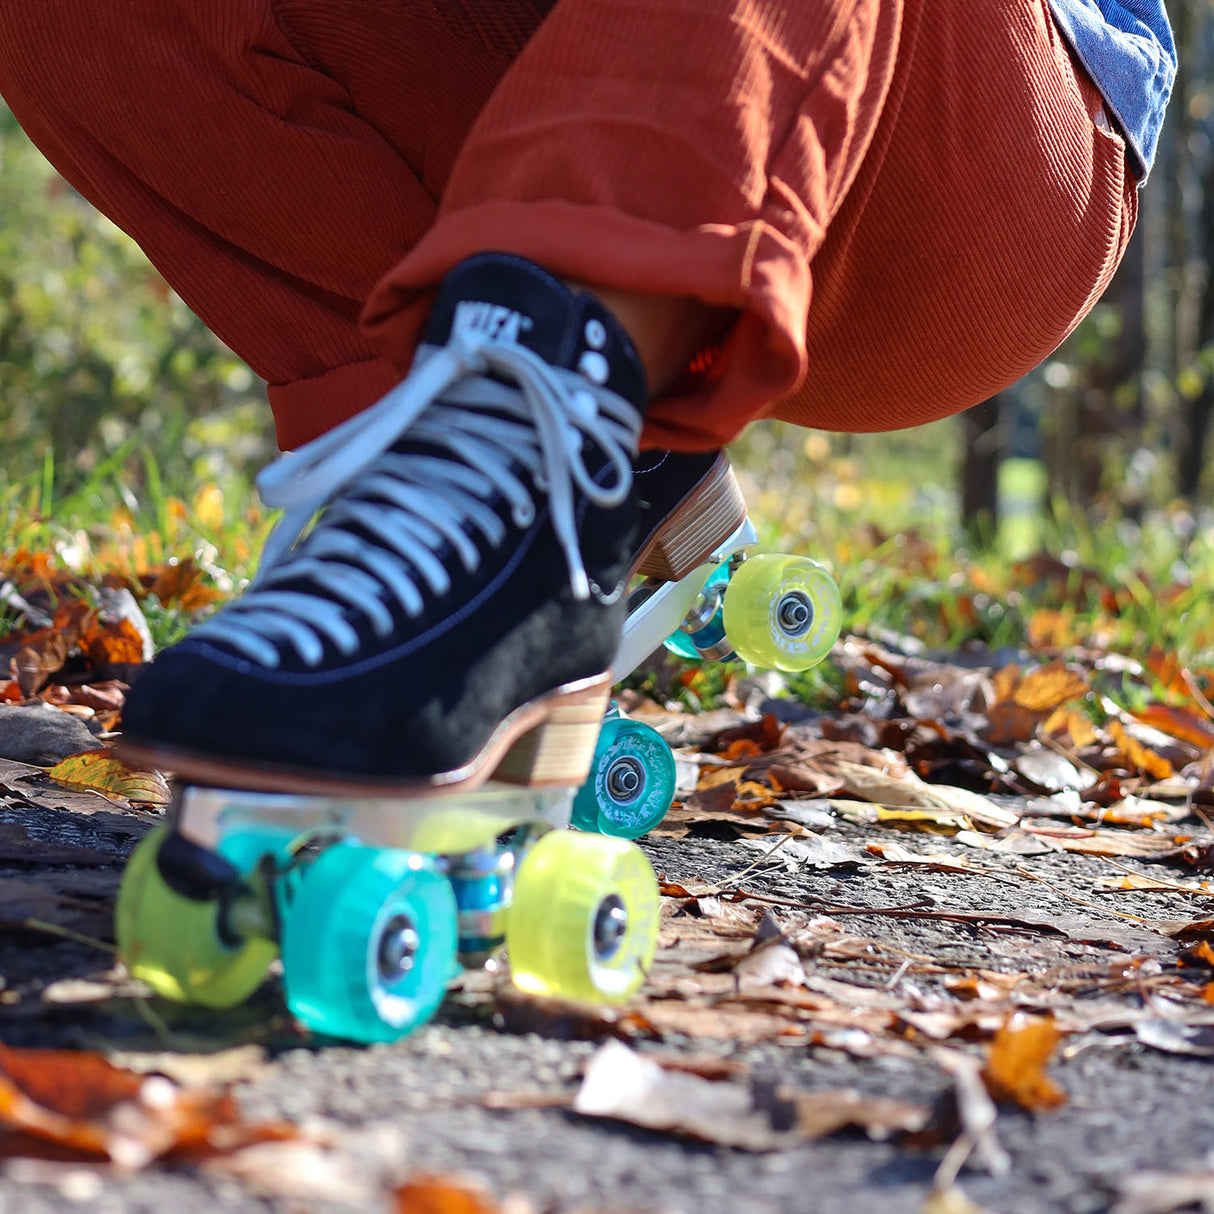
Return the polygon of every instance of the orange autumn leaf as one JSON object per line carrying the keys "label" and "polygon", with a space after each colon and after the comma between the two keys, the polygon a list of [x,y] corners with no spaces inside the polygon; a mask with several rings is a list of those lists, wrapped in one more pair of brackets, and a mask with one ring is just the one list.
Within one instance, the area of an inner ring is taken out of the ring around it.
{"label": "orange autumn leaf", "polygon": [[1012,699],[1017,706],[1036,712],[1047,713],[1086,694],[1088,690],[1088,683],[1077,674],[1067,669],[1061,661],[1055,661],[1028,674],[1015,689]]}
{"label": "orange autumn leaf", "polygon": [[[781,743],[786,726],[772,714],[765,714],[757,721],[751,722],[720,732],[712,748],[727,757],[738,757],[774,751]],[[755,749],[734,749],[734,744],[742,740],[753,745]]]}
{"label": "orange autumn leaf", "polygon": [[1135,719],[1162,732],[1203,749],[1214,747],[1214,727],[1184,709],[1171,707],[1160,703],[1152,703],[1142,710],[1133,713]]}
{"label": "orange autumn leaf", "polygon": [[1183,666],[1174,653],[1164,651],[1156,647],[1152,649],[1146,660],[1147,667],[1157,679],[1160,685],[1170,693],[1185,698],[1191,693],[1184,676]]}
{"label": "orange autumn leaf", "polygon": [[125,617],[111,623],[103,623],[95,619],[89,622],[82,632],[80,639],[80,646],[94,665],[105,666],[120,663],[134,664],[142,662],[144,654],[143,639],[135,625]]}
{"label": "orange autumn leaf", "polygon": [[180,606],[182,610],[188,613],[196,612],[206,607],[212,606],[226,597],[223,592],[212,586],[208,586],[200,582],[194,582],[180,597]]}
{"label": "orange autumn leaf", "polygon": [[396,1203],[395,1214],[501,1214],[501,1207],[482,1190],[460,1181],[434,1176],[421,1176],[408,1181],[395,1191]]}
{"label": "orange autumn leaf", "polygon": [[193,612],[212,605],[224,597],[223,592],[202,582],[203,571],[192,558],[188,557],[183,560],[170,560],[143,579],[147,592],[159,599],[162,604],[177,603],[184,611]]}
{"label": "orange autumn leaf", "polygon": [[1187,962],[1196,962],[1214,969],[1214,949],[1207,940],[1203,939],[1183,950],[1182,959]]}
{"label": "orange autumn leaf", "polygon": [[747,769],[741,766],[706,767],[701,769],[697,783],[697,790],[703,790],[726,784],[740,784]]}
{"label": "orange autumn leaf", "polygon": [[79,752],[67,757],[48,770],[48,775],[54,780],[69,787],[100,791],[136,802],[151,804],[168,804],[171,797],[166,781],[159,772],[142,770],[129,767],[106,749]]}
{"label": "orange autumn leaf", "polygon": [[192,558],[181,560],[170,560],[155,570],[147,590],[165,605],[181,597],[200,575],[201,570]]}
{"label": "orange autumn leaf", "polygon": [[766,808],[776,802],[776,797],[773,790],[753,780],[745,780],[738,784],[733,807],[738,809],[755,810]]}
{"label": "orange autumn leaf", "polygon": [[1045,609],[1041,609],[1034,612],[1027,622],[1027,631],[1030,644],[1035,649],[1066,649],[1075,645],[1079,639],[1074,627],[1074,612],[1069,610],[1065,612]]}
{"label": "orange autumn leaf", "polygon": [[1081,713],[1069,708],[1058,708],[1050,716],[1043,727],[1045,732],[1054,737],[1064,737],[1075,750],[1085,747],[1097,741],[1097,735],[1090,721]]}
{"label": "orange autumn leaf", "polygon": [[1000,703],[1009,701],[1020,679],[1020,667],[1014,664],[1010,664],[995,671],[992,676],[992,683],[994,694],[994,702]]}
{"label": "orange autumn leaf", "polygon": [[1059,1040],[1059,1033],[1051,1017],[1031,1017],[1017,1012],[996,1032],[989,1046],[982,1077],[993,1100],[1013,1102],[1030,1111],[1039,1111],[1058,1107],[1067,1101],[1066,1093],[1046,1074],[1045,1067]]}
{"label": "orange autumn leaf", "polygon": [[758,743],[748,738],[738,738],[730,742],[719,754],[726,759],[733,760],[758,756],[762,752]]}
{"label": "orange autumn leaf", "polygon": [[211,1089],[183,1090],[164,1077],[136,1075],[111,1065],[101,1054],[84,1051],[9,1048],[0,1043],[0,1126],[9,1131],[0,1144],[0,1156],[27,1155],[109,1160],[119,1167],[135,1170],[171,1153],[202,1157],[230,1151],[257,1141],[279,1140],[294,1135],[292,1128],[278,1124],[252,1125],[241,1122],[237,1103],[229,1094]]}
{"label": "orange autumn leaf", "polygon": [[56,572],[49,554],[42,552],[34,553],[24,547],[9,554],[5,560],[4,571],[7,576],[19,584],[33,582],[49,583],[55,579]]}
{"label": "orange autumn leaf", "polygon": [[1110,735],[1132,768],[1145,772],[1156,779],[1167,779],[1173,775],[1172,763],[1132,737],[1119,721],[1113,720],[1109,724]]}

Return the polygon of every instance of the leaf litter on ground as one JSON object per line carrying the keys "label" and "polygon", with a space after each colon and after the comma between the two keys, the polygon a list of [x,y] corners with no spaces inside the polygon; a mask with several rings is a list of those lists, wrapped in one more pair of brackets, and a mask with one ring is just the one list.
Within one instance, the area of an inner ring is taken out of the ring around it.
{"label": "leaf litter on ground", "polygon": [[[1210,934],[1211,921],[1115,911],[1107,896],[1209,896],[1196,873],[1214,866],[1214,834],[1202,806],[1214,806],[1214,728],[1200,678],[1155,654],[1144,666],[1088,647],[1007,662],[924,657],[870,637],[846,637],[835,649],[845,691],[829,713],[808,714],[777,698],[779,678],[726,680],[723,708],[699,714],[624,692],[624,707],[658,727],[676,745],[679,799],[655,839],[710,837],[738,840],[747,854],[730,881],[664,881],[660,950],[645,991],[626,1008],[592,1008],[522,995],[497,977],[461,979],[451,998],[491,1012],[505,1028],[603,1039],[605,1054],[575,1092],[497,1094],[500,1108],[547,1102],[746,1149],[770,1149],[848,1127],[934,1141],[945,1153],[936,1202],[956,1201],[955,1173],[971,1154],[997,1172],[1006,1158],[992,1134],[999,1101],[1042,1115],[1066,1099],[1045,1066],[1068,1042],[1098,1033],[1166,1052],[1204,1056],[1214,1041],[1214,991],[1208,958],[1184,951]],[[147,646],[130,604],[147,595],[210,606],[195,569],[168,567],[120,587],[128,597],[105,606],[44,570],[10,581],[9,610],[25,611],[25,625],[6,637],[10,672],[0,698],[13,705],[37,704],[97,722],[98,747],[52,767],[3,766],[0,799],[23,810],[120,820],[135,839],[164,803],[164,788],[148,775],[113,768],[106,747]],[[737,1046],[760,1042],[931,1062],[949,1077],[953,1119],[843,1093],[774,1092],[736,1073],[707,1076],[651,1058],[655,1045],[685,1037]],[[779,896],[773,880],[805,872],[909,872],[924,891],[922,900],[889,907]],[[286,1130],[211,1161],[254,1189],[282,1167],[322,1188],[343,1168],[287,1162],[319,1147]],[[970,950],[907,951],[883,939],[875,925],[891,919],[975,932]],[[401,1210],[497,1210],[441,1181],[433,1196],[416,1189]],[[945,881],[1011,884],[1025,892],[1021,904],[978,909]],[[61,873],[25,890],[26,905],[48,911],[77,897]],[[13,838],[10,854],[71,865],[44,837]],[[1076,884],[1032,867],[1068,854],[1090,865]],[[18,1091],[14,1106],[43,1127],[65,1127]],[[1068,958],[1051,939],[1104,951],[1106,962]],[[1130,867],[1148,862],[1182,870],[1174,882]],[[175,1093],[166,1108],[195,1108],[165,1076],[153,1077]],[[998,947],[1005,932],[1020,951],[1010,967]],[[129,1161],[155,1152],[114,1138]],[[78,1142],[111,1142],[86,1120]],[[1034,882],[1049,889],[1051,910],[1034,906]]]}

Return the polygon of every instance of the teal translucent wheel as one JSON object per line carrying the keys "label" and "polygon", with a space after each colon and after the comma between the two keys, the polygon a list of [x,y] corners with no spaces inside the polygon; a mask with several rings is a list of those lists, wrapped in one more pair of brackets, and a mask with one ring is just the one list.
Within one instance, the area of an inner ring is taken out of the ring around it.
{"label": "teal translucent wheel", "polygon": [[135,849],[124,872],[118,894],[115,913],[115,932],[120,958],[132,974],[149,984],[159,994],[174,1001],[217,1009],[233,1007],[244,1001],[261,983],[277,952],[277,944],[258,935],[240,939],[225,927],[223,898],[198,900],[181,895],[167,885],[158,868],[157,855],[171,828],[162,824],[150,831]]}
{"label": "teal translucent wheel", "polygon": [[372,848],[346,841],[333,844],[301,871],[296,889],[284,915],[282,951],[286,1000],[293,1015],[316,1033],[361,1043],[396,1040],[431,1018],[440,1003],[455,968],[458,930],[455,896],[448,881],[429,858],[402,850]]}
{"label": "teal translucent wheel", "polygon": [[761,554],[747,559],[734,571],[725,590],[722,609],[725,631],[738,657],[756,666],[793,672],[808,669],[827,656],[841,628],[842,606],[838,588],[827,569],[806,557],[776,554]]}
{"label": "teal translucent wheel", "polygon": [[655,875],[643,852],[626,840],[566,831],[554,831],[541,837],[524,857],[515,880],[514,895],[506,926],[506,941],[513,983],[525,991],[599,1003],[623,1001],[641,986],[655,952],[658,926],[659,899]]}
{"label": "teal translucent wheel", "polygon": [[725,638],[725,633],[719,601],[713,611],[712,600],[719,597],[730,580],[729,564],[719,566],[708,578],[702,590],[702,601],[707,601],[708,613],[691,632],[687,631],[688,624],[675,631],[663,642],[666,648],[677,655],[692,660],[703,660],[706,655],[720,656]]}
{"label": "teal translucent wheel", "polygon": [[622,838],[640,837],[662,821],[673,800],[675,784],[675,763],[669,747],[657,731],[642,723],[616,717],[605,720],[601,729],[590,774],[574,800],[571,823],[580,830]]}

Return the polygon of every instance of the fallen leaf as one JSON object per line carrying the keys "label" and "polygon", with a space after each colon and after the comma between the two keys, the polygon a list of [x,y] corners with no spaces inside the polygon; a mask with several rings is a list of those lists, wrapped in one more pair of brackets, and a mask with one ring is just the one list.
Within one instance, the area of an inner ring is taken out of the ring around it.
{"label": "fallen leaf", "polygon": [[98,618],[90,622],[80,635],[79,645],[94,666],[103,669],[120,664],[138,664],[144,661],[144,638],[130,619],[123,617],[111,622],[103,622]]}
{"label": "fallen leaf", "polygon": [[163,1076],[139,1076],[117,1068],[99,1054],[82,1051],[10,1048],[0,1044],[0,1123],[11,1132],[0,1144],[4,1156],[39,1155],[49,1148],[60,1158],[106,1159],[123,1170],[137,1170],[168,1154],[202,1158],[255,1143],[294,1137],[295,1129],[280,1123],[243,1123],[235,1099],[221,1089],[183,1090]]}
{"label": "fallen leaf", "polygon": [[933,1187],[926,1198],[920,1210],[920,1214],[991,1214],[988,1210],[975,1204],[955,1183],[943,1188]]}
{"label": "fallen leaf", "polygon": [[1172,764],[1168,760],[1140,742],[1129,734],[1120,721],[1114,720],[1109,722],[1110,734],[1132,769],[1145,772],[1157,780],[1169,779],[1173,773]]}
{"label": "fallen leaf", "polygon": [[1148,1171],[1121,1179],[1118,1183],[1120,1197],[1108,1214],[1171,1214],[1175,1211],[1201,1206],[1205,1210],[1214,1209],[1214,1172],[1202,1171],[1171,1173]]}
{"label": "fallen leaf", "polygon": [[1000,1028],[989,1045],[982,1078],[994,1100],[1015,1102],[1031,1112],[1055,1108],[1066,1102],[1066,1093],[1046,1074],[1045,1067],[1059,1040],[1058,1030],[1052,1019],[1045,1017],[1030,1017],[1017,1012]]}
{"label": "fallen leaf", "polygon": [[296,1138],[254,1144],[204,1161],[201,1170],[209,1176],[237,1180],[244,1187],[289,1209],[314,1209],[321,1201],[360,1210],[382,1209],[382,1199],[399,1176],[399,1162],[404,1154],[404,1137],[398,1125],[383,1121],[355,1127],[318,1125]]}
{"label": "fallen leaf", "polygon": [[513,1201],[508,1208],[498,1205],[484,1188],[471,1181],[433,1176],[423,1176],[408,1180],[395,1191],[395,1214],[524,1214],[530,1208],[519,1200]]}
{"label": "fallen leaf", "polygon": [[782,1085],[709,1081],[681,1071],[668,1071],[655,1061],[618,1042],[608,1042],[591,1058],[572,1107],[580,1115],[617,1119],[647,1128],[745,1150],[764,1151],[784,1148],[852,1126],[864,1128],[877,1137],[921,1128],[926,1121],[927,1109],[910,1103],[863,1097],[852,1091],[799,1093]]}
{"label": "fallen leaf", "polygon": [[1036,713],[1047,713],[1073,700],[1081,698],[1089,689],[1087,681],[1066,667],[1060,659],[1029,673],[1012,692],[1011,698],[1014,705]]}
{"label": "fallen leaf", "polygon": [[1135,1035],[1142,1043],[1166,1053],[1202,1057],[1214,1057],[1214,1026],[1183,1025],[1170,1020],[1154,1018],[1134,1024]]}
{"label": "fallen leaf", "polygon": [[160,805],[168,804],[172,798],[166,781],[159,772],[129,767],[106,748],[67,756],[46,773],[56,781],[69,787],[97,790],[138,803]]}
{"label": "fallen leaf", "polygon": [[1204,750],[1214,747],[1214,727],[1184,709],[1158,703],[1154,703],[1132,714],[1136,720]]}

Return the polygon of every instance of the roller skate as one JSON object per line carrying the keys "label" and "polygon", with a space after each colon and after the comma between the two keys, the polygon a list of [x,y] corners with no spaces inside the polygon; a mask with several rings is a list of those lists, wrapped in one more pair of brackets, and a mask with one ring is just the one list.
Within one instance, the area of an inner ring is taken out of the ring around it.
{"label": "roller skate", "polygon": [[[698,455],[662,453],[637,467],[636,478],[642,509],[642,541],[636,562],[622,640],[613,663],[613,678],[623,680],[662,645],[681,657],[703,661],[740,659],[761,668],[793,672],[807,670],[826,658],[841,628],[841,601],[835,581],[822,565],[806,557],[753,552],[758,538],[725,453]],[[579,829],[635,839],[660,824],[675,795],[675,761],[667,744],[653,727],[623,717],[613,702],[600,733],[589,778],[574,800],[572,822]]]}
{"label": "roller skate", "polygon": [[130,761],[174,772],[179,790],[167,821],[141,841],[124,874],[115,915],[120,959],[165,998],[216,1009],[243,1003],[279,961],[286,1005],[299,1023],[320,1036],[362,1042],[394,1040],[433,1016],[458,965],[479,965],[505,948],[513,982],[529,991],[597,1002],[623,1001],[641,985],[656,944],[659,896],[651,866],[624,830],[570,831],[576,792],[593,772],[599,736],[619,743],[606,768],[615,808],[638,804],[636,780],[659,768],[624,722],[604,724],[616,660],[638,661],[688,614],[722,565],[728,569],[754,539],[726,464],[663,462],[660,477],[632,474],[645,400],[643,373],[623,330],[595,299],[574,295],[538,268],[515,257],[485,253],[459,265],[443,283],[412,372],[376,406],[274,465],[258,481],[265,501],[286,509],[249,591],[156,660],[128,697],[121,748]]}

